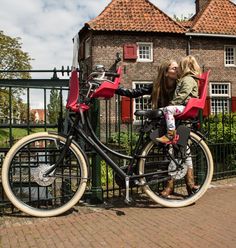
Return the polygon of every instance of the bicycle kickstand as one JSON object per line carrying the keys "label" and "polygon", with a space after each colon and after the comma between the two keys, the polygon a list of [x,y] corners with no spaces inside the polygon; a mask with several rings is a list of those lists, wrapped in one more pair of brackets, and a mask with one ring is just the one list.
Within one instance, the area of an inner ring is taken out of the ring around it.
{"label": "bicycle kickstand", "polygon": [[129,204],[133,201],[132,200],[129,195],[129,180],[130,180],[128,176],[126,177],[125,178],[126,193],[125,202],[127,204]]}

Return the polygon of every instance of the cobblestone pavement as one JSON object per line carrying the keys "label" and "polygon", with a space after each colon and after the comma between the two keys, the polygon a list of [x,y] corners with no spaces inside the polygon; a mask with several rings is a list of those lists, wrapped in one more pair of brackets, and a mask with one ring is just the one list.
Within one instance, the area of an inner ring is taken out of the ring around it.
{"label": "cobblestone pavement", "polygon": [[20,216],[5,215],[0,218],[0,248],[19,247],[87,247],[161,247],[198,247],[231,248],[236,247],[236,183],[229,183],[221,185],[220,183],[214,184],[207,192],[196,204],[183,208],[173,209],[165,208],[149,203],[143,198],[137,199],[137,203],[133,207],[128,207],[119,201],[111,204],[96,207],[88,206],[76,207],[75,211],[63,216],[48,218],[36,218]]}

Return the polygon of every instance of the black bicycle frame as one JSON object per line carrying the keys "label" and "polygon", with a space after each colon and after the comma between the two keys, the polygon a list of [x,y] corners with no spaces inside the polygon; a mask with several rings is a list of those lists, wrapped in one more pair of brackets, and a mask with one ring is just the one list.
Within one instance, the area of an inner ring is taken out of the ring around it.
{"label": "black bicycle frame", "polygon": [[[78,114],[76,117],[75,124],[75,126],[74,126],[76,130],[78,135],[89,144],[90,144],[95,151],[111,166],[111,168],[123,178],[135,179],[138,178],[146,176],[144,175],[131,175],[127,174],[107,155],[107,153],[110,153],[119,158],[124,159],[130,160],[130,168],[134,166],[133,165],[135,161],[138,157],[137,152],[138,152],[145,133],[145,132],[141,131],[139,137],[139,138],[136,144],[134,152],[134,156],[129,156],[112,150],[101,142],[96,135],[93,130],[87,112],[83,112],[84,118],[84,123],[81,125]],[[83,127],[84,125],[87,127],[90,135],[88,135],[88,133],[84,131]]]}
{"label": "black bicycle frame", "polygon": [[[78,135],[90,145],[106,162],[110,165],[112,169],[124,179],[134,180],[140,178],[157,175],[161,172],[155,172],[147,173],[140,175],[135,174],[131,174],[135,161],[140,159],[147,157],[139,155],[140,148],[144,139],[145,131],[141,128],[139,137],[135,147],[133,156],[129,156],[112,150],[101,142],[96,135],[93,130],[89,119],[87,110],[86,112],[76,113],[69,117],[72,124],[72,126],[67,136],[66,142],[64,147],[59,158],[54,165],[50,167],[47,171],[44,176],[48,176],[55,168],[60,167],[60,164],[65,156],[65,155],[74,139],[73,139],[75,135]],[[124,159],[130,160],[128,172],[126,173],[107,155],[108,152],[119,158]],[[86,126],[89,132],[85,131],[84,128]],[[166,170],[161,173],[167,173],[170,171]],[[170,177],[166,177],[164,180],[168,179]],[[74,115],[76,117],[73,119]],[[76,145],[79,146],[79,144]]]}

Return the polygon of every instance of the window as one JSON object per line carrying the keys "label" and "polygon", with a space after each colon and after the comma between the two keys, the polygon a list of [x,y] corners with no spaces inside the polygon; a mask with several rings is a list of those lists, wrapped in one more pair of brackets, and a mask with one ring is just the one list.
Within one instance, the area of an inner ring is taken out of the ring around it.
{"label": "window", "polygon": [[137,61],[142,62],[152,62],[153,60],[153,45],[152,43],[148,43],[144,42],[143,43],[139,42],[138,44],[137,42],[138,48],[138,57]]}
{"label": "window", "polygon": [[91,57],[90,56],[91,42],[90,38],[89,38],[85,40],[85,58]]}
{"label": "window", "polygon": [[[150,110],[151,108],[150,95],[145,95],[134,99],[133,105],[134,113],[137,110]],[[132,83],[133,89],[136,89],[141,88],[149,84],[152,84],[152,82],[148,81],[144,82],[134,82]],[[141,119],[138,117],[134,116],[134,121],[138,121]]]}
{"label": "window", "polygon": [[225,46],[225,66],[236,66],[236,46]]}
{"label": "window", "polygon": [[229,101],[231,97],[230,83],[210,83],[210,88],[211,106],[211,112],[212,114],[223,113],[228,113],[229,111],[230,101]]}

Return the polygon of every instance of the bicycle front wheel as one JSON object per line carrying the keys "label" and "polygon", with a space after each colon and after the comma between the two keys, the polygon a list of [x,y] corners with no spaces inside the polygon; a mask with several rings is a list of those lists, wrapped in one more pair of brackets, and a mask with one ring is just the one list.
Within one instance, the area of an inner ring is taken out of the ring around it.
{"label": "bicycle front wheel", "polygon": [[79,147],[72,143],[60,164],[52,173],[47,176],[43,175],[51,166],[55,164],[63,150],[66,140],[65,138],[57,134],[42,132],[26,136],[20,140],[10,149],[5,158],[2,168],[2,185],[9,200],[21,211],[33,216],[42,217],[56,216],[65,212],[74,206],[81,198],[86,188],[87,179],[88,175],[87,164],[84,154]]}
{"label": "bicycle front wheel", "polygon": [[[159,173],[155,175],[143,178],[139,181],[144,185],[143,188],[144,192],[155,202],[167,207],[182,207],[187,206],[197,201],[205,193],[209,186],[213,175],[213,161],[211,153],[206,143],[196,134],[191,131],[186,151],[186,160],[182,165],[181,169],[174,171],[170,158],[168,158],[167,149],[173,149],[170,145],[166,146],[161,144],[157,145],[151,141],[146,145],[141,154],[141,158],[139,164],[139,174],[151,173]],[[190,164],[194,173],[194,178],[195,182],[200,188],[194,192],[189,193],[187,182],[187,171]],[[174,192],[168,197],[162,197],[161,192],[165,187],[165,181],[166,183],[169,177],[174,181]]]}

